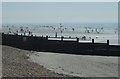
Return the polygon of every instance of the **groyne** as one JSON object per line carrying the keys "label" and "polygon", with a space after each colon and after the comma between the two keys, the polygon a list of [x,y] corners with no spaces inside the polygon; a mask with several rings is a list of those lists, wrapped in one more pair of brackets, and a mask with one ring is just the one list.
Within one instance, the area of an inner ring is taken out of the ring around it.
{"label": "groyne", "polygon": [[120,46],[116,45],[109,45],[109,41],[108,39],[106,43],[95,43],[93,38],[91,43],[87,43],[79,42],[79,38],[76,38],[76,41],[67,40],[63,40],[64,38],[65,37],[61,37],[61,40],[51,40],[47,39],[51,37],[45,36],[47,37],[30,36],[19,35],[15,34],[17,35],[6,34],[2,33],[2,45],[6,45],[19,48],[22,49],[29,50],[40,51],[53,52],[58,53],[56,52],[63,53],[71,54],[86,55],[94,55],[109,56],[119,56],[120,48]]}

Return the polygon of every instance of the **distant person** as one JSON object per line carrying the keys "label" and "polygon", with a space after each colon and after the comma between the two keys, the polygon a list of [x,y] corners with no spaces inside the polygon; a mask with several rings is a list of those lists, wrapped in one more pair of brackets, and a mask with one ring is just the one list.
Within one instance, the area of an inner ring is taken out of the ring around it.
{"label": "distant person", "polygon": [[68,37],[71,38],[71,36]]}
{"label": "distant person", "polygon": [[92,33],[94,31],[92,28]]}
{"label": "distant person", "polygon": [[90,33],[89,29],[88,31],[87,29],[87,33]]}
{"label": "distant person", "polygon": [[72,31],[75,31],[74,27],[73,29],[72,27]]}
{"label": "distant person", "polygon": [[82,40],[86,40],[86,36],[84,36],[83,35]]}
{"label": "distant person", "polygon": [[9,28],[9,33],[11,33],[11,28]]}
{"label": "distant person", "polygon": [[101,30],[103,30],[103,27],[101,27]]}
{"label": "distant person", "polygon": [[15,34],[18,35],[18,31],[17,29]]}
{"label": "distant person", "polygon": [[54,30],[56,29],[54,28],[53,28]]}
{"label": "distant person", "polygon": [[25,33],[24,31],[24,35],[25,37]]}
{"label": "distant person", "polygon": [[30,34],[27,35],[31,36],[32,34],[33,33],[29,31],[28,33]]}
{"label": "distant person", "polygon": [[64,29],[67,30],[67,28]]}
{"label": "distant person", "polygon": [[98,38],[97,36],[96,39]]}
{"label": "distant person", "polygon": [[61,32],[62,33],[63,33],[62,29]]}
{"label": "distant person", "polygon": [[98,33],[100,33],[96,27],[96,33],[100,34]]}
{"label": "distant person", "polygon": [[91,37],[88,38],[91,39]]}
{"label": "distant person", "polygon": [[87,31],[87,27],[85,27],[85,34]]}
{"label": "distant person", "polygon": [[20,27],[20,31],[23,32],[24,32],[23,27]]}
{"label": "distant person", "polygon": [[97,29],[98,28],[95,29],[96,33],[98,32]]}

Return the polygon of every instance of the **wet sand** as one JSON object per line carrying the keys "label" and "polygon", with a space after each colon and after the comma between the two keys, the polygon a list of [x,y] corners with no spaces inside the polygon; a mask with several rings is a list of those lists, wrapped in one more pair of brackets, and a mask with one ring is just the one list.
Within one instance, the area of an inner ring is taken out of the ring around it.
{"label": "wet sand", "polygon": [[57,73],[69,75],[73,76],[84,77],[118,77],[118,57],[104,56],[97,56],[81,55],[75,55],[67,54],[63,54],[48,52],[37,52],[30,55],[30,61],[32,61],[44,66],[45,67],[48,69],[53,71]]}

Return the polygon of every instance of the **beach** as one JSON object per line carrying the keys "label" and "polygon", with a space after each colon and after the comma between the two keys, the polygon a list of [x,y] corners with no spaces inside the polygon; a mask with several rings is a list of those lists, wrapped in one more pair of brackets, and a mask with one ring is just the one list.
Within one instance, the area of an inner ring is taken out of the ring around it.
{"label": "beach", "polygon": [[[29,54],[33,53],[32,51],[28,51],[19,49],[17,48],[6,46],[2,46],[2,77],[66,77],[66,75],[55,73],[54,72],[47,69],[43,67],[43,66],[33,62],[28,61],[29,57],[26,55]],[[0,69],[1,71],[1,67]]]}
{"label": "beach", "polygon": [[[80,55],[62,54],[58,53],[46,52],[41,52],[29,51],[16,48],[8,46],[2,46],[2,77],[118,77],[118,57],[104,56],[96,56]],[[90,78],[85,78],[88,79]]]}
{"label": "beach", "polygon": [[82,55],[78,55],[64,54],[48,52],[36,52],[30,55],[30,61],[32,61],[44,66],[46,68],[57,73],[69,75],[73,76],[82,77],[118,77],[118,57],[104,56],[96,56]]}
{"label": "beach", "polygon": [[2,24],[0,28],[0,33],[2,37],[0,56],[2,62],[0,64],[0,77],[70,77],[74,79],[74,77],[78,77],[81,79],[96,79],[96,77],[109,77],[113,77],[118,77],[118,67],[119,51],[120,45],[118,41],[118,36],[119,31],[118,24],[118,3],[110,2],[91,2],[93,1],[87,2],[71,1],[45,2],[39,2],[3,2],[1,6],[2,6],[2,19]]}

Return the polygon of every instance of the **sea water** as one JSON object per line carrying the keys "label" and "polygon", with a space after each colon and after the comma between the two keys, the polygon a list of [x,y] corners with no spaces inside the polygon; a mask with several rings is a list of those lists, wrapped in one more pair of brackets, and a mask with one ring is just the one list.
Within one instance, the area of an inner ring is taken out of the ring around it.
{"label": "sea water", "polygon": [[[110,44],[118,44],[118,24],[116,23],[40,23],[32,24],[28,23],[30,24],[3,24],[2,27],[2,32],[8,33],[10,32],[14,32],[14,34],[17,30],[19,33],[19,34],[23,34],[24,31],[27,33],[25,34],[28,35],[28,31],[32,32],[33,35],[38,36],[50,36],[54,37],[57,34],[58,37],[62,36],[67,37],[75,37],[82,38],[84,35],[86,38],[86,40],[79,40],[82,42],[91,42],[91,39],[95,39],[95,42],[99,42],[104,43],[107,41],[105,40],[110,40]],[[24,30],[23,32],[22,30],[21,32],[21,27]]]}

